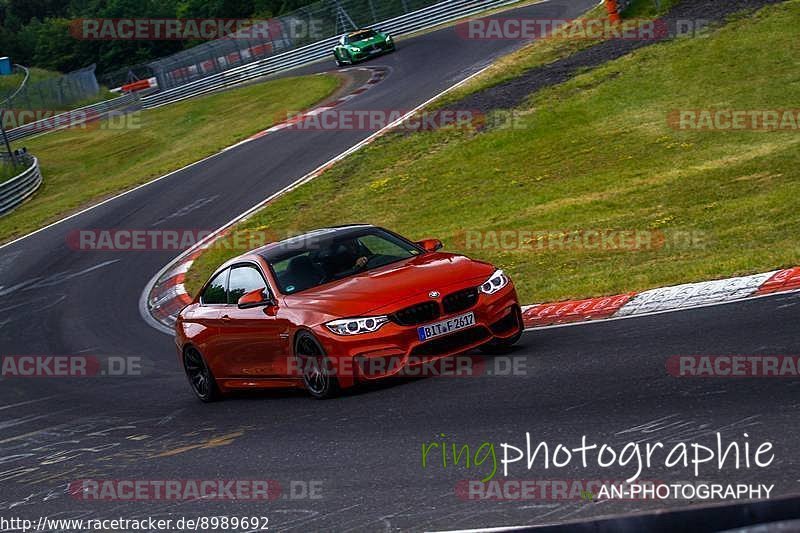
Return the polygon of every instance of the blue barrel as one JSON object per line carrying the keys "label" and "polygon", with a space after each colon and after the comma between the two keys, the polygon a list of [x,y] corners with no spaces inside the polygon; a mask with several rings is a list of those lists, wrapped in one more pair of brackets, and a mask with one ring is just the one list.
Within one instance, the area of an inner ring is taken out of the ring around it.
{"label": "blue barrel", "polygon": [[10,75],[12,72],[12,65],[10,57],[0,57],[0,75]]}

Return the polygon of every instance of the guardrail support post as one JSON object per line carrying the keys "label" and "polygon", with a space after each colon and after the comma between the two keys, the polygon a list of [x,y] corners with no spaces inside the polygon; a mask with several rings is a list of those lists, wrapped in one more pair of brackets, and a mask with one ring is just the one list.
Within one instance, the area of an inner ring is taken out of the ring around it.
{"label": "guardrail support post", "polygon": [[11,149],[4,125],[5,109],[0,109],[0,132],[2,133],[3,141],[7,151],[9,158],[13,163],[17,163],[15,157]]}
{"label": "guardrail support post", "polygon": [[619,8],[617,0],[605,0],[605,4],[607,11],[609,14],[609,18],[612,23],[618,23],[621,21],[621,17],[619,13]]}

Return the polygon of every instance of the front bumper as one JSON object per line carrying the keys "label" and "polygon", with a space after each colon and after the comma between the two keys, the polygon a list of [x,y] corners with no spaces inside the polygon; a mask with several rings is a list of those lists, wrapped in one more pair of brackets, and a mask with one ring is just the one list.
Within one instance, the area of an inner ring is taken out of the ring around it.
{"label": "front bumper", "polygon": [[[516,292],[512,283],[494,295],[480,293],[475,305],[451,314],[442,314],[434,320],[419,324],[404,326],[392,322],[388,323],[373,333],[350,336],[335,335],[324,326],[320,326],[314,331],[321,343],[342,386],[347,387],[356,383],[381,379],[403,374],[410,369],[444,358],[465,352],[496,339],[507,339],[516,336],[522,328],[521,313]],[[417,331],[419,326],[448,319],[469,312],[475,313],[475,325],[424,341],[420,341]]]}
{"label": "front bumper", "polygon": [[357,52],[349,49],[349,54],[354,61],[359,61],[367,58],[377,56],[392,51],[394,48],[393,44],[385,43],[386,42],[361,49]]}

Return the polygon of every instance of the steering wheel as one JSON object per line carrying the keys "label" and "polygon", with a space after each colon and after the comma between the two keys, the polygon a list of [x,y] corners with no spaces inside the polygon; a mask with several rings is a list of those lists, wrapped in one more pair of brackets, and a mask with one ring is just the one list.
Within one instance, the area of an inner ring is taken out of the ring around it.
{"label": "steering wheel", "polygon": [[363,267],[362,266],[362,270],[365,270],[375,265],[372,264],[373,260],[382,258],[384,256],[380,254],[375,254],[373,253],[368,256],[367,261]]}

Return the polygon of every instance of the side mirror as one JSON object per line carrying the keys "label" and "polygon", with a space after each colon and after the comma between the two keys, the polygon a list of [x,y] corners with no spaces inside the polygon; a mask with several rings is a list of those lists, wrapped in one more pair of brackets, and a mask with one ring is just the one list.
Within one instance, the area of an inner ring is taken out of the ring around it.
{"label": "side mirror", "polygon": [[243,295],[238,301],[238,309],[246,309],[264,306],[274,305],[274,300],[270,297],[265,289],[257,289]]}
{"label": "side mirror", "polygon": [[439,250],[443,248],[443,245],[441,241],[437,239],[424,239],[416,243],[428,252],[434,252]]}

